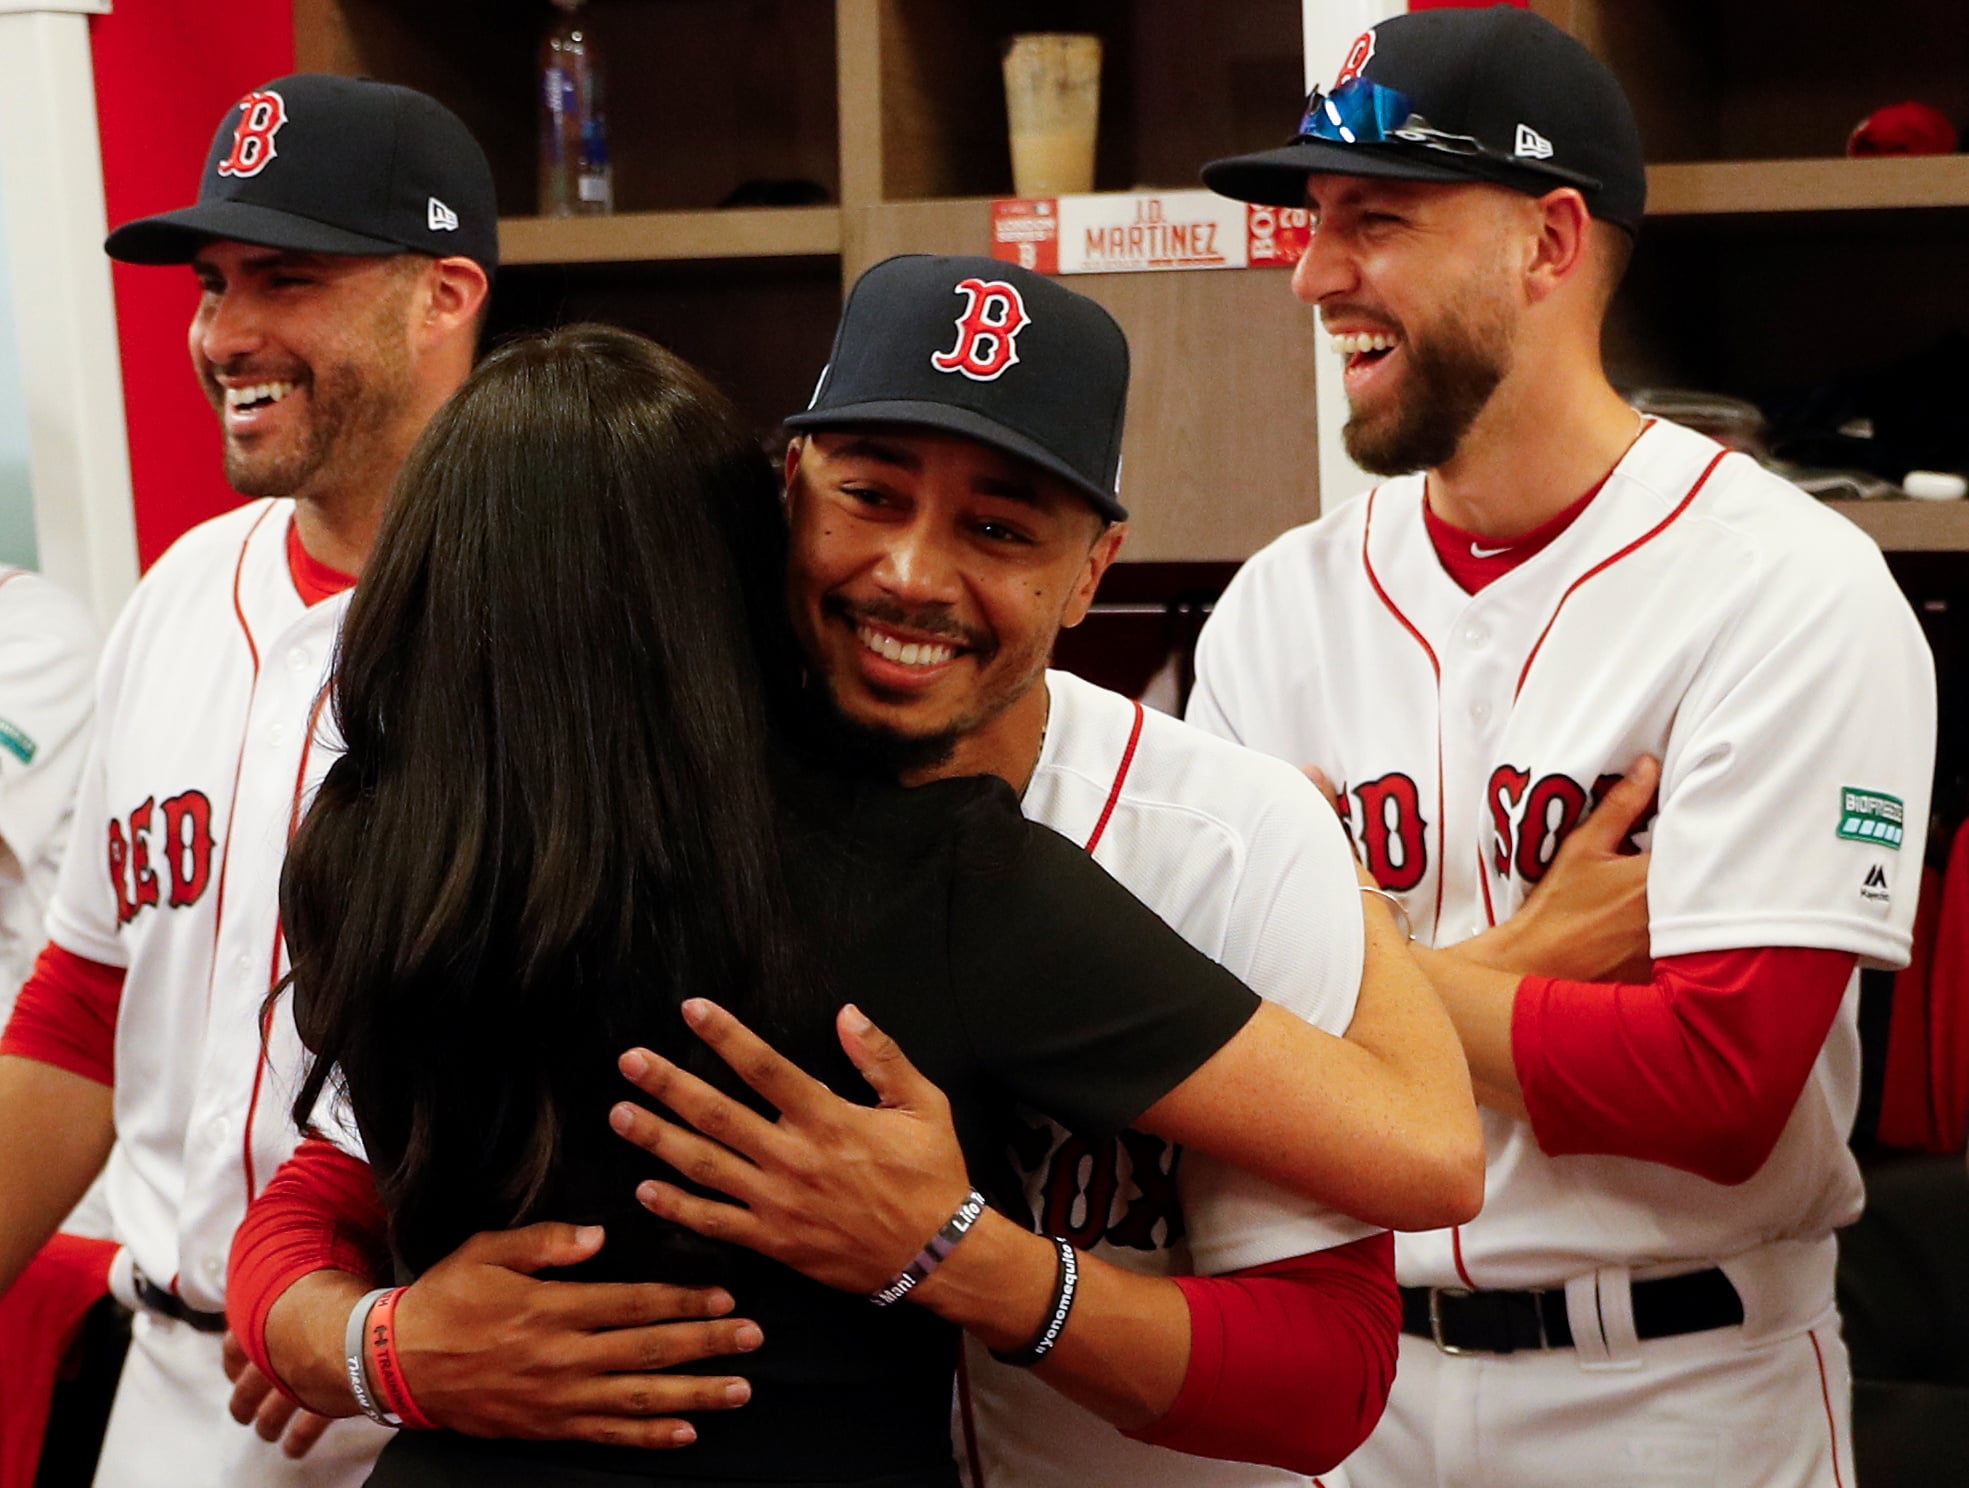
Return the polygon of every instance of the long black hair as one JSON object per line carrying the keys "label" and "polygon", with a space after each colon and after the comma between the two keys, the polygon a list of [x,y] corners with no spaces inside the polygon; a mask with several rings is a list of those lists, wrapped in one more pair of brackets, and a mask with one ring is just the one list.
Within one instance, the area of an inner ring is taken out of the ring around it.
{"label": "long black hair", "polygon": [[575,326],[509,343],[489,357],[431,423],[406,463],[345,621],[332,687],[345,754],[332,766],[287,856],[281,895],[299,1032],[315,1059],[294,1108],[303,1123],[338,1068],[408,1258],[456,1220],[439,1210],[465,1171],[492,1176],[481,1217],[512,1224],[531,1216],[562,1150],[568,1091],[614,1089],[613,1052],[681,1034],[673,1009],[692,994],[724,999],[771,1027],[803,996],[803,962],[783,896],[768,764],[775,723],[791,715],[799,668],[784,606],[785,530],[772,465],[728,402],[689,366],[645,339],[603,326]]}

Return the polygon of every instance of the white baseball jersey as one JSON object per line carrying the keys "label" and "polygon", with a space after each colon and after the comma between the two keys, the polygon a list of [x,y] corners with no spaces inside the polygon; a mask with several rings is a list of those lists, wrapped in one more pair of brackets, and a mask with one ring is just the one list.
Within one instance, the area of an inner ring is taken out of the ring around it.
{"label": "white baseball jersey", "polygon": [[73,804],[88,743],[94,671],[101,639],[85,605],[62,589],[31,572],[0,565],[0,1023],[4,1020],[45,939],[44,918],[55,888],[62,852],[68,841]]}
{"label": "white baseball jersey", "polygon": [[[345,595],[306,606],[291,575],[286,550],[292,503],[258,500],[203,524],[181,538],[140,583],[105,646],[97,687],[97,726],[76,809],[75,833],[48,919],[51,940],[73,954],[126,969],[115,1042],[116,1146],[106,1176],[115,1229],[144,1275],[203,1312],[223,1311],[229,1245],[250,1197],[298,1143],[290,1109],[302,1054],[284,999],[261,1027],[267,995],[286,969],[277,908],[279,873],[290,832],[331,757],[315,734]],[[213,1405],[211,1463],[236,1461],[240,1482],[280,1482],[276,1447],[256,1466],[240,1456],[245,1432],[223,1415],[225,1392],[198,1378],[160,1390]],[[204,1334],[160,1350],[151,1362],[165,1376],[186,1359],[217,1367],[217,1338]],[[129,1462],[144,1454],[145,1423],[130,1422]],[[323,1461],[312,1481],[340,1482]]]}
{"label": "white baseball jersey", "polygon": [[[1851,525],[1746,458],[1671,423],[1648,427],[1583,514],[1547,548],[1472,596],[1445,573],[1425,528],[1422,478],[1401,478],[1268,546],[1239,573],[1201,637],[1191,718],[1210,730],[1298,763],[1317,764],[1344,788],[1348,824],[1372,871],[1405,901],[1421,938],[1451,944],[1511,915],[1593,799],[1644,753],[1663,762],[1649,876],[1652,952],[1658,957],[1763,945],[1841,949],[1882,967],[1906,961],[1929,806],[1935,715],[1933,667],[1918,625],[1873,544]],[[1829,1231],[1858,1214],[1861,1182],[1846,1146],[1860,1082],[1852,989],[1771,1158],[1750,1181],[1728,1191],[1683,1171],[1623,1157],[1546,1157],[1526,1125],[1486,1111],[1489,1169],[1485,1210],[1462,1228],[1398,1238],[1398,1268],[1404,1284],[1521,1287],[1557,1284],[1610,1264],[1659,1273],[1740,1256],[1782,1242],[1818,1242],[1810,1271],[1830,1308]],[[1810,1316],[1759,1317],[1761,1291],[1732,1272],[1746,1296],[1748,1334],[1802,1330]]]}
{"label": "white baseball jersey", "polygon": [[[1051,705],[1041,757],[1022,804],[1027,816],[1090,848],[1095,859],[1183,937],[1262,994],[1330,1032],[1342,1035],[1352,1019],[1363,967],[1363,924],[1352,857],[1333,813],[1297,769],[1234,747],[1071,675],[1054,671],[1047,676]],[[1360,1239],[1375,1228],[1284,1193],[1214,1161],[1134,1131],[1093,1150],[1034,1113],[1031,1147],[1017,1155],[1036,1225],[1118,1265],[1150,1274],[1212,1274],[1270,1262]],[[1191,1488],[1306,1485],[1304,1476],[1280,1469],[1197,1458],[1136,1443],[1021,1370],[999,1364],[967,1337],[966,1368],[981,1488]],[[978,1475],[960,1424],[960,1455],[967,1474]]]}

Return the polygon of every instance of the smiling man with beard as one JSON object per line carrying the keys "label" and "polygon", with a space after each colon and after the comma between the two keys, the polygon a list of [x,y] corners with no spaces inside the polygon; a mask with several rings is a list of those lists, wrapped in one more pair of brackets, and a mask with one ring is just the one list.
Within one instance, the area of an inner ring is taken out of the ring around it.
{"label": "smiling man with beard", "polygon": [[122,1253],[110,1281],[136,1321],[96,1480],[120,1488],[169,1488],[177,1484],[331,1485],[360,1480],[383,1437],[365,1423],[339,1426],[316,1448],[324,1421],[294,1411],[223,1337],[226,1253],[247,1201],[297,1140],[285,1113],[300,1054],[286,1005],[265,1016],[266,997],[286,970],[275,896],[281,860],[302,801],[329,762],[315,735],[321,695],[347,593],[366,556],[398,468],[426,422],[469,372],[497,251],[494,195],[487,160],[460,121],[422,93],[366,80],[298,74],[251,91],[230,110],[214,137],[196,205],[119,227],[105,246],[126,263],[191,265],[200,291],[188,341],[194,370],[219,419],[228,482],[252,501],[185,534],[143,579],[112,632],[97,681],[97,732],[76,805],[76,834],[48,919],[49,939],[0,1045],[0,1288],[8,1287],[107,1159],[106,1195]]}
{"label": "smiling man with beard", "polygon": [[1647,843],[1652,967],[1598,982],[1496,974],[1426,949],[1418,953],[1457,1024],[1487,1121],[1486,1208],[1471,1223],[1397,1240],[1405,1331],[1388,1415],[1349,1465],[1356,1487],[1477,1483],[1850,1483],[1849,1378],[1833,1293],[1834,1229],[1859,1213],[1860,1177],[1845,1144],[1857,1102],[1856,965],[1906,964],[1931,779],[1935,716],[1933,666],[1910,608],[1867,538],[1747,457],[1628,407],[1601,366],[1601,326],[1642,222],[1646,183],[1637,128],[1616,80],[1578,41],[1525,10],[1502,6],[1396,16],[1357,39],[1333,88],[1315,92],[1290,145],[1206,167],[1206,183],[1240,200],[1311,209],[1315,231],[1291,282],[1345,359],[1348,452],[1387,483],[1276,541],[1242,569],[1201,635],[1192,722],[1326,774],[1368,868],[1405,903],[1422,942],[1443,947],[1510,916],[1546,877],[1555,852],[1637,754],[1660,760],[1659,798],[1630,840]]}

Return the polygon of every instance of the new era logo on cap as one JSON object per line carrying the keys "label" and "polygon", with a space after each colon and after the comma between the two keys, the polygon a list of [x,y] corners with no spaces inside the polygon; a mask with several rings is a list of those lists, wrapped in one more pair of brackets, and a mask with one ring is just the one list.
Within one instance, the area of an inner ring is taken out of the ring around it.
{"label": "new era logo on cap", "polygon": [[1514,154],[1520,157],[1544,160],[1552,157],[1554,153],[1553,145],[1529,125],[1521,123],[1517,126]]}
{"label": "new era logo on cap", "polygon": [[430,197],[428,201],[427,214],[427,225],[431,231],[456,231],[459,226],[459,218],[452,209],[435,197]]}

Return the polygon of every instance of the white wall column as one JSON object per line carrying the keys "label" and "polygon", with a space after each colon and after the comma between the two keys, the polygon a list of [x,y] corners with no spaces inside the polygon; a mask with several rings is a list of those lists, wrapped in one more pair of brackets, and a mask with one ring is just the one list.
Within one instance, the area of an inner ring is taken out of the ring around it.
{"label": "white wall column", "polygon": [[[1346,454],[1340,433],[1349,416],[1342,382],[1343,362],[1322,334],[1316,354],[1315,381],[1318,427],[1320,511],[1329,512],[1372,485],[1374,478],[1361,471]],[[1302,0],[1307,89],[1330,86],[1354,40],[1376,23],[1407,10],[1406,0]]]}
{"label": "white wall column", "polygon": [[83,598],[106,626],[137,579],[135,529],[115,312],[109,264],[101,246],[107,227],[87,14],[109,12],[111,0],[0,0],[0,182],[4,183],[8,252],[28,406],[29,444],[39,558],[42,571]]}

